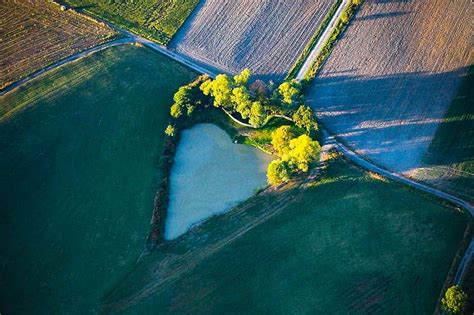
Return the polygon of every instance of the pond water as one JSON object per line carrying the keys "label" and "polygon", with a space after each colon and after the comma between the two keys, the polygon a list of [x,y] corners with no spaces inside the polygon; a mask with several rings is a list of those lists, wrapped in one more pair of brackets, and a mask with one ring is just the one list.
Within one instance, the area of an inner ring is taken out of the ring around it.
{"label": "pond water", "polygon": [[165,229],[165,238],[169,240],[176,238],[183,234],[194,225],[210,217],[227,211],[240,202],[253,195],[257,189],[266,187],[266,169],[272,159],[271,155],[266,154],[255,148],[245,145],[232,143],[231,139],[225,131],[212,124],[200,124],[182,132],[170,178],[170,200]]}

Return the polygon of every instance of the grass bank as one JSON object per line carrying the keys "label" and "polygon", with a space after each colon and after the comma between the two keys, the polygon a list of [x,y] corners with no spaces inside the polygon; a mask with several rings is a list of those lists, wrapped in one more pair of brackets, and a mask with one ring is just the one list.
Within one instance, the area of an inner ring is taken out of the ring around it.
{"label": "grass bank", "polygon": [[251,198],[228,213],[211,219],[146,258],[104,301],[104,310],[113,311],[177,313],[203,312],[208,313],[248,312],[287,313],[293,312],[310,313],[428,313],[433,311],[440,291],[463,236],[467,221],[466,215],[444,206],[434,200],[396,183],[379,180],[338,158],[329,163],[320,180],[303,186],[290,183],[281,191],[268,190]]}

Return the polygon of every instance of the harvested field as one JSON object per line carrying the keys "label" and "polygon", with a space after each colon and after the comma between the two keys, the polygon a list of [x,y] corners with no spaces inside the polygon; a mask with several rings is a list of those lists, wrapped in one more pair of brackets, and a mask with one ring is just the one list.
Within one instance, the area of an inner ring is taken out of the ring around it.
{"label": "harvested field", "polygon": [[157,41],[161,44],[166,45],[188,16],[200,0],[158,0],[111,1],[109,0],[65,0],[70,4],[85,10],[102,18],[134,32],[147,38]]}
{"label": "harvested field", "polygon": [[[424,181],[444,190],[472,200],[472,190],[474,185],[472,169],[472,134],[474,130],[472,111],[472,100],[459,95],[465,77],[472,60],[473,29],[471,21],[474,13],[474,8],[469,0],[449,1],[384,1],[366,0],[309,89],[307,97],[319,117],[329,129],[360,154],[389,169]],[[465,104],[453,104],[456,100]],[[460,93],[466,96],[466,91]]]}
{"label": "harvested field", "polygon": [[78,52],[97,45],[112,37],[115,33],[107,27],[87,19],[71,11],[61,11],[59,6],[48,1],[32,0],[28,1],[20,0],[1,0],[0,5],[0,89],[1,89],[33,72],[61,59]]}
{"label": "harvested field", "polygon": [[318,28],[334,1],[330,0],[315,1],[257,0],[241,0],[233,1],[203,0],[182,27],[170,44],[171,48],[192,58],[196,61],[211,65],[219,72],[237,73],[246,67],[252,69],[258,79],[271,80],[280,80],[284,78]]}

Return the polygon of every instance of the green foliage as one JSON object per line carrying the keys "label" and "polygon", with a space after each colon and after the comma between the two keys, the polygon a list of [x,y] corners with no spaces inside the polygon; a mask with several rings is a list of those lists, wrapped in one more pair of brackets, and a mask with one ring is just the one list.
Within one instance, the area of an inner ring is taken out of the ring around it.
{"label": "green foliage", "polygon": [[241,71],[241,73],[234,76],[234,84],[237,86],[246,86],[248,83],[252,73],[251,73],[250,69],[246,68],[245,69]]}
{"label": "green foliage", "polygon": [[[311,163],[315,161],[319,158],[320,146],[318,142],[311,139],[312,138],[304,133],[295,139],[290,126],[281,126],[273,133],[272,144],[274,149],[279,155],[281,159],[276,160],[275,165],[269,166],[267,173],[267,177],[270,184],[277,185],[290,179],[291,175],[297,172],[307,172]],[[278,175],[283,172],[284,175]]]}
{"label": "green foliage", "polygon": [[172,117],[177,119],[178,118],[182,116],[184,112],[183,111],[183,107],[176,103],[175,103],[171,106],[170,110],[170,114]]}
{"label": "green foliage", "polygon": [[275,130],[272,136],[272,140],[271,142],[273,147],[280,157],[281,157],[289,151],[290,140],[294,138],[294,134],[292,133],[291,128],[290,126],[283,126]]}
{"label": "green foliage", "polygon": [[206,82],[209,78],[206,76],[201,76],[194,81],[184,86],[180,87],[173,97],[174,102],[170,109],[170,115],[176,119],[181,117],[185,112],[189,116],[195,111],[196,106],[200,106],[207,103],[207,101],[202,93],[199,89],[202,82]]}
{"label": "green foliage", "polygon": [[232,91],[233,87],[233,80],[225,74],[218,74],[214,80],[209,79],[201,84],[200,87],[204,95],[209,95],[213,97],[214,101],[213,103],[215,107],[223,107],[226,109],[233,109],[233,104],[231,100]]}
{"label": "green foliage", "polygon": [[288,181],[290,178],[290,171],[288,166],[286,162],[279,159],[275,160],[273,160],[269,165],[267,171],[267,179],[269,184],[275,186],[276,186]]}
{"label": "green foliage", "polygon": [[447,289],[446,293],[442,299],[442,306],[444,310],[452,314],[462,314],[466,307],[468,298],[467,299],[467,294],[463,292],[463,291],[458,285],[454,285]]}
{"label": "green foliage", "polygon": [[261,103],[260,101],[254,101],[252,104],[249,119],[249,123],[253,126],[257,128],[262,126],[264,123],[267,117],[266,112],[264,107]]}
{"label": "green foliage", "polygon": [[301,105],[300,105],[297,110],[297,111],[293,113],[292,118],[296,126],[305,129],[308,134],[309,134],[313,131],[317,131],[318,130],[318,126],[315,120],[315,118],[314,114],[312,110],[309,106]]}
{"label": "green foliage", "polygon": [[175,127],[170,124],[169,123],[165,130],[165,134],[170,137],[173,137],[175,134]]}
{"label": "green foliage", "polygon": [[250,98],[250,95],[246,87],[242,86],[238,87],[237,87],[232,90],[231,100],[234,105],[236,111],[245,119],[249,118],[251,110],[252,102]]}
{"label": "green foliage", "polygon": [[294,80],[290,80],[292,81],[286,81],[280,84],[278,88],[275,92],[276,96],[275,98],[281,101],[281,103],[288,106],[292,106],[296,104],[300,97],[301,91],[301,85],[298,81]]}
{"label": "green foliage", "polygon": [[321,148],[318,142],[313,140],[307,135],[303,134],[297,138],[290,140],[289,148],[290,150],[283,156],[283,160],[287,160],[290,166],[294,166],[299,170],[305,172],[309,171],[309,165],[318,159],[319,153]]}
{"label": "green foliage", "polygon": [[127,1],[123,0],[65,0],[69,5],[82,7],[86,11],[102,18],[149,39],[159,42],[160,44],[167,45],[175,33],[181,26],[200,0],[181,0],[178,2],[174,0],[162,0],[158,1],[140,0]]}

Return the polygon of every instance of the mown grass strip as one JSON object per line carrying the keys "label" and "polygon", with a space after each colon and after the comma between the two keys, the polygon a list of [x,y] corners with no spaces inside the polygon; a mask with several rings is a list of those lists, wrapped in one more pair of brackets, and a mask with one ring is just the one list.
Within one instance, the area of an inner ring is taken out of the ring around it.
{"label": "mown grass strip", "polygon": [[305,60],[306,60],[312,49],[316,44],[319,39],[342,2],[342,0],[336,0],[325,17],[316,33],[314,35],[301,54],[286,76],[285,80],[290,80],[295,78],[297,73],[301,68]]}
{"label": "mown grass strip", "polygon": [[336,42],[347,26],[351,20],[355,13],[357,8],[363,2],[356,0],[358,1],[352,1],[344,10],[334,29],[331,33],[331,35],[325,43],[317,57],[315,59],[310,68],[306,74],[303,80],[306,83],[310,82],[316,75],[326,59],[330,54]]}

